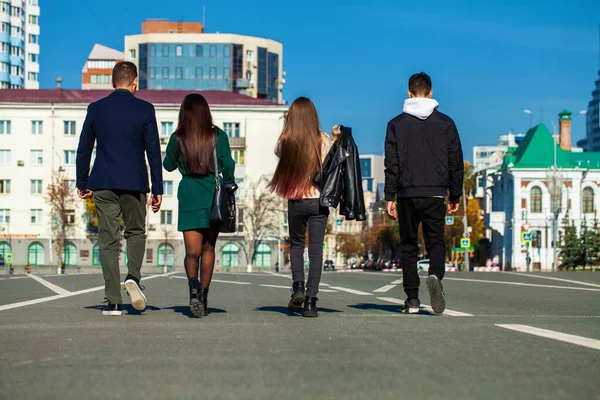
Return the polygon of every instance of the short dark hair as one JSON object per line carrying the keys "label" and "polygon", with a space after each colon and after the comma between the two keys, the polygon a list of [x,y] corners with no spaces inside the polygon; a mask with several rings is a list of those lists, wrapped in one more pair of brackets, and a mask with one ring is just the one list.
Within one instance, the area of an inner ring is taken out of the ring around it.
{"label": "short dark hair", "polygon": [[135,64],[126,61],[122,61],[115,65],[112,71],[112,79],[114,87],[121,86],[128,86],[132,84],[134,80],[138,76],[137,72],[137,68]]}
{"label": "short dark hair", "polygon": [[432,86],[431,78],[424,72],[420,72],[411,76],[408,83],[409,87],[409,91],[416,96],[426,96],[431,92]]}

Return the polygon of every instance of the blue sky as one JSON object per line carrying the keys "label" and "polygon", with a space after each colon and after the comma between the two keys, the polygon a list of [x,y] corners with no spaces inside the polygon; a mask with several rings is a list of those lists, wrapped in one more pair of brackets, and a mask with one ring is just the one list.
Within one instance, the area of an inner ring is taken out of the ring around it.
{"label": "blue sky", "polygon": [[[54,88],[56,76],[62,76],[65,88],[80,88],[81,70],[94,42],[122,50],[125,35],[140,33],[142,21],[149,18],[194,21],[202,21],[202,5],[207,6],[206,31],[241,34],[272,38],[284,44],[284,69],[287,74],[283,97],[290,102],[300,95],[311,97],[319,110],[322,124],[326,130],[337,123],[352,127],[361,153],[382,153],[386,122],[401,112],[408,78],[414,72],[424,71],[432,76],[435,97],[440,103],[440,110],[454,118],[461,135],[466,158],[471,160],[473,145],[494,144],[497,136],[512,129],[517,132],[527,131],[529,119],[522,109],[534,110],[534,124],[541,119],[549,126],[564,107],[574,112],[587,108],[599,69],[598,24],[600,20],[600,0],[536,1],[528,0],[476,1],[338,0],[305,1],[185,0],[167,2],[161,0],[41,0],[41,88]],[[573,119],[573,135],[575,140],[585,137],[585,116]]]}

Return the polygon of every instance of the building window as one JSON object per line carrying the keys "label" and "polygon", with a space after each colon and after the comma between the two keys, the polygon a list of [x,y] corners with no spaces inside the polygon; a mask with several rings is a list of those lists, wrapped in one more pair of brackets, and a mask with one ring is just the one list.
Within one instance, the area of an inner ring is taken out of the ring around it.
{"label": "building window", "polygon": [[0,134],[11,134],[11,121],[5,120],[0,120]]}
{"label": "building window", "polygon": [[66,213],[67,224],[70,225],[74,225],[75,223],[75,210],[71,210],[66,210],[65,215]]}
{"label": "building window", "polygon": [[536,186],[535,186],[531,189],[530,194],[530,209],[531,213],[541,213],[542,211],[542,191],[540,187]]}
{"label": "building window", "polygon": [[95,60],[91,61],[88,61],[87,64],[89,69],[111,69],[116,65],[116,61],[112,60]]}
{"label": "building window", "polygon": [[224,57],[230,57],[230,47],[229,45],[225,45],[223,49],[224,51]]}
{"label": "building window", "polygon": [[175,70],[175,78],[180,80],[183,79],[183,71],[182,67],[176,67]]}
{"label": "building window", "polygon": [[209,79],[213,80],[217,78],[217,74],[216,69],[215,67],[211,67],[209,70]]}
{"label": "building window", "polygon": [[170,267],[174,266],[175,262],[175,254],[173,246],[167,243],[162,243],[157,250],[157,266],[162,267],[166,266]]}
{"label": "building window", "polygon": [[155,79],[156,75],[156,69],[155,67],[151,67],[149,73],[150,80],[151,79]]}
{"label": "building window", "polygon": [[136,58],[136,50],[134,49],[130,49],[129,54],[130,58],[134,58],[132,59]]}
{"label": "building window", "polygon": [[63,261],[66,266],[70,266],[77,265],[77,249],[75,245],[71,242],[66,242],[64,246],[63,245],[62,255]]}
{"label": "building window", "polygon": [[31,150],[31,164],[34,165],[42,165],[43,163],[43,150]]}
{"label": "building window", "polygon": [[35,135],[39,135],[43,134],[43,121],[32,121],[32,134]]}
{"label": "building window", "polygon": [[232,158],[233,158],[237,165],[244,165],[244,150],[231,150]]}
{"label": "building window", "polygon": [[4,179],[5,180],[0,180],[0,194],[10,194],[10,182],[12,181],[8,180]]}
{"label": "building window", "polygon": [[0,224],[6,224],[10,223],[10,210],[8,209],[0,209]]}
{"label": "building window", "polygon": [[196,70],[196,79],[203,79],[203,71],[202,67],[197,67]]}
{"label": "building window", "polygon": [[38,73],[33,72],[29,72],[28,75],[28,80],[30,81],[37,82],[38,80]]}
{"label": "building window", "polygon": [[170,210],[161,210],[161,225],[171,225],[172,223],[172,211]]}
{"label": "building window", "polygon": [[267,244],[261,243],[258,247],[256,253],[254,266],[259,267],[271,267],[272,252],[271,248]]}
{"label": "building window", "polygon": [[162,70],[162,78],[165,79],[169,79],[169,68],[167,67],[163,67]]}
{"label": "building window", "polygon": [[29,62],[37,63],[39,55],[34,53],[30,53],[28,56]]}
{"label": "building window", "polygon": [[196,57],[203,57],[203,46],[201,45],[196,45]]}
{"label": "building window", "polygon": [[223,125],[223,130],[227,133],[228,137],[232,138],[235,137],[240,137],[240,123],[226,122]]}
{"label": "building window", "polygon": [[587,214],[594,213],[594,192],[592,188],[588,187],[587,187],[583,189],[582,196],[582,202],[583,212]]}
{"label": "building window", "polygon": [[12,254],[12,249],[10,243],[5,241],[1,241],[3,242],[0,242],[0,255],[5,261],[8,254]]}
{"label": "building window", "polygon": [[173,133],[173,122],[161,122],[161,136],[167,136]]}
{"label": "building window", "polygon": [[63,184],[69,189],[72,191],[75,191],[76,189],[76,182],[75,180],[65,179],[64,181],[63,179]]}
{"label": "building window", "polygon": [[176,45],[176,56],[179,57],[183,56],[183,50],[182,45]]}
{"label": "building window", "polygon": [[150,56],[156,56],[156,45],[152,44],[150,46]]}
{"label": "building window", "polygon": [[232,243],[228,243],[223,247],[222,252],[222,267],[232,267],[239,266],[239,248],[236,244]]}
{"label": "building window", "polygon": [[64,164],[67,165],[75,165],[76,159],[76,152],[73,150],[64,150]]}
{"label": "building window", "polygon": [[101,252],[99,247],[97,244],[93,246],[92,253],[92,265],[95,266],[101,266]]}
{"label": "building window", "polygon": [[169,55],[169,45],[164,44],[163,46],[162,44],[162,56],[164,57],[168,57]]}
{"label": "building window", "polygon": [[173,193],[173,181],[163,181],[163,194],[167,196],[171,196]]}
{"label": "building window", "polygon": [[107,74],[102,75],[92,74],[90,77],[90,83],[93,84],[110,84],[111,82],[111,75],[107,75]]}
{"label": "building window", "polygon": [[29,0],[29,5],[36,6],[38,6],[38,0]]}
{"label": "building window", "polygon": [[30,190],[31,194],[41,194],[42,192],[42,180],[31,180],[30,183]]}
{"label": "building window", "polygon": [[217,55],[217,46],[215,45],[210,45],[209,52],[210,52],[209,55],[211,57],[216,57]]}
{"label": "building window", "polygon": [[42,222],[42,210],[40,209],[31,209],[30,212],[31,210],[30,218],[31,224],[41,224]]}
{"label": "building window", "polygon": [[244,199],[244,178],[235,178],[235,182],[238,186],[238,188],[236,192],[235,193],[236,197],[239,201],[243,201]]}
{"label": "building window", "polygon": [[224,69],[223,67],[223,78],[225,79],[229,79],[230,77],[230,68],[225,67]]}
{"label": "building window", "polygon": [[44,265],[45,261],[44,256],[45,256],[44,247],[41,243],[37,242],[33,242],[35,243],[30,244],[28,248],[28,264],[32,266],[39,265]]}
{"label": "building window", "polygon": [[39,17],[35,15],[29,15],[29,23],[33,25],[37,25],[39,21]]}
{"label": "building window", "polygon": [[64,121],[64,134],[67,135],[75,135],[76,133],[76,122],[74,121]]}
{"label": "building window", "polygon": [[0,165],[10,165],[11,163],[11,150],[0,150]]}

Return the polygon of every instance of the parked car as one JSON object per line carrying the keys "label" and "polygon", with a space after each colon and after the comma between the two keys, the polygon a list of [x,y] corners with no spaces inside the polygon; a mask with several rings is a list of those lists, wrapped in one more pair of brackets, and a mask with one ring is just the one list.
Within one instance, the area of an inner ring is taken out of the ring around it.
{"label": "parked car", "polygon": [[326,260],[324,263],[324,270],[335,270],[335,266],[332,260]]}
{"label": "parked car", "polygon": [[427,272],[429,269],[430,260],[428,259],[422,259],[417,262],[417,267],[419,271],[423,271]]}

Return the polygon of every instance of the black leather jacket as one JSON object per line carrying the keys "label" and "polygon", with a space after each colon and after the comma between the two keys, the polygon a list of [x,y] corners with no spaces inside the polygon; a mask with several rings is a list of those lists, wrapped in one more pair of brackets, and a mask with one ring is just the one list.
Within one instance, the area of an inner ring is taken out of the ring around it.
{"label": "black leather jacket", "polygon": [[340,203],[340,214],[344,215],[347,220],[355,220],[362,221],[366,220],[364,199],[358,150],[351,133],[351,128],[341,126],[342,133],[339,139],[334,142],[324,161],[322,170],[318,172],[314,179],[315,184],[320,188],[320,204],[325,207],[331,207],[336,208]]}

